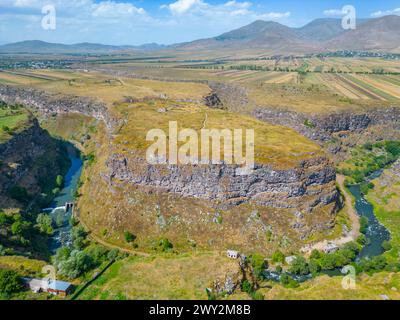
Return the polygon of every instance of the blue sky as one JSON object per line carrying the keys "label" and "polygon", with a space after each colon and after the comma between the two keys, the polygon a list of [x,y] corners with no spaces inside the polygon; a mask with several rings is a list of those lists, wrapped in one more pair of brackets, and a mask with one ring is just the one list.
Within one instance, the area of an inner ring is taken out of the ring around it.
{"label": "blue sky", "polygon": [[[215,36],[219,34],[250,23],[257,19],[272,20],[294,27],[299,27],[316,18],[327,17],[341,18],[341,10],[344,5],[353,5],[356,9],[357,17],[362,18],[378,17],[389,14],[400,14],[400,0],[389,0],[381,1],[359,0],[348,1],[332,0],[321,1],[315,0],[172,0],[0,0],[0,42],[13,42],[25,40],[37,39],[52,42],[70,43],[85,42],[92,42],[121,45],[126,44],[138,44],[154,42],[168,44]],[[56,30],[43,30],[42,25],[42,7],[49,4],[53,4],[56,11]]]}

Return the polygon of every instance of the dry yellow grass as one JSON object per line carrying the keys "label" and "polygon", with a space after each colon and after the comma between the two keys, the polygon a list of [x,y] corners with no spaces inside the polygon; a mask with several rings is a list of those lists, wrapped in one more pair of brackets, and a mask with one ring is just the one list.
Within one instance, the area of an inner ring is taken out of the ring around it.
{"label": "dry yellow grass", "polygon": [[356,278],[356,288],[347,290],[342,287],[343,277],[336,277],[322,276],[307,282],[301,284],[299,288],[293,289],[288,289],[276,284],[271,290],[265,289],[260,290],[264,295],[267,300],[383,300],[383,295],[393,300],[400,300],[400,274],[387,273],[383,272],[371,276],[363,275]]}
{"label": "dry yellow grass", "polygon": [[[206,108],[200,105],[159,101],[145,103],[125,104],[116,107],[120,117],[126,119],[126,123],[119,132],[114,141],[115,145],[119,145],[126,150],[138,150],[143,156],[145,151],[152,143],[146,141],[146,133],[152,129],[161,129],[168,134],[169,121],[177,121],[179,129],[189,128],[200,132],[206,120],[205,129],[244,129],[253,129],[255,133],[255,162],[262,164],[270,164],[277,168],[285,168],[292,167],[302,160],[313,158],[323,154],[321,147],[287,127],[271,125],[250,117],[225,111]],[[163,113],[156,112],[162,107],[168,111]]]}
{"label": "dry yellow grass", "polygon": [[238,261],[227,259],[224,254],[214,253],[201,253],[203,254],[173,255],[155,256],[147,258],[139,257],[134,257],[118,262],[109,270],[80,295],[79,299],[117,299],[122,297],[127,299],[152,300],[160,300],[164,299],[171,300],[181,299],[190,300],[198,299],[207,300],[206,288],[210,287],[215,280],[219,279],[223,281],[227,272],[237,273],[239,270]]}

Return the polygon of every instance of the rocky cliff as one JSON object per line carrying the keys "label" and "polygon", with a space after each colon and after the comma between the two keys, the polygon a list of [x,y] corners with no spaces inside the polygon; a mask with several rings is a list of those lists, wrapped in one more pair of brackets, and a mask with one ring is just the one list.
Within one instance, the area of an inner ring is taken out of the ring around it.
{"label": "rocky cliff", "polygon": [[42,193],[49,193],[54,188],[56,176],[64,173],[68,166],[68,160],[65,149],[58,141],[53,139],[48,133],[40,127],[37,120],[31,117],[25,127],[23,131],[14,134],[11,139],[0,145],[0,209],[21,209],[34,200],[40,201],[46,198]]}
{"label": "rocky cliff", "polygon": [[44,114],[73,113],[78,113],[93,117],[99,120],[104,121],[110,131],[121,123],[115,118],[110,115],[105,104],[93,98],[73,96],[57,95],[29,88],[23,88],[4,85],[0,85],[0,100],[10,104],[18,103],[31,108],[37,109]]}
{"label": "rocky cliff", "polygon": [[155,187],[187,197],[192,197],[214,201],[223,207],[227,207],[251,201],[261,205],[282,208],[295,208],[310,212],[316,207],[336,203],[338,196],[335,186],[335,170],[329,161],[322,157],[301,161],[298,166],[287,170],[278,170],[266,165],[257,165],[252,173],[248,175],[237,175],[238,166],[230,165],[216,165],[180,166],[150,165],[143,159],[132,157],[128,158],[117,154],[112,154],[107,161],[109,172],[108,178],[111,184],[114,179],[134,185],[143,185]]}

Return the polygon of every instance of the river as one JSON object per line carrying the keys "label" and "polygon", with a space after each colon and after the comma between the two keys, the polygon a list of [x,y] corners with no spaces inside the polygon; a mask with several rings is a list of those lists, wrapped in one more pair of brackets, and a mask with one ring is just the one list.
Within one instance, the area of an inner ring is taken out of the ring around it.
{"label": "river", "polygon": [[[78,183],[82,172],[83,162],[80,157],[78,150],[71,146],[68,146],[68,155],[71,162],[71,165],[68,171],[64,177],[64,187],[53,201],[51,208],[63,207],[68,202],[74,202],[74,194],[77,189]],[[52,236],[49,240],[49,249],[52,254],[55,254],[60,247],[70,245],[71,243],[71,230],[70,219],[72,215],[72,209],[67,212],[63,209],[59,209],[51,212],[50,215],[52,216],[53,220],[59,222],[59,226],[56,227]]]}
{"label": "river", "polygon": [[[382,247],[382,242],[390,240],[390,232],[381,224],[380,224],[375,215],[373,207],[365,198],[361,192],[360,185],[353,185],[348,187],[349,190],[355,199],[355,209],[360,217],[366,217],[368,220],[368,224],[366,233],[367,243],[362,249],[357,257],[356,261],[359,261],[364,258],[370,258],[381,255],[384,251]],[[266,280],[279,281],[280,279],[280,273],[270,271],[266,271],[262,274]],[[297,282],[303,282],[311,279],[312,275],[291,275]],[[333,270],[322,271],[322,273],[331,276],[337,276],[341,275],[341,268]],[[369,182],[377,178],[382,174],[383,170],[379,170],[368,177],[367,182]]]}

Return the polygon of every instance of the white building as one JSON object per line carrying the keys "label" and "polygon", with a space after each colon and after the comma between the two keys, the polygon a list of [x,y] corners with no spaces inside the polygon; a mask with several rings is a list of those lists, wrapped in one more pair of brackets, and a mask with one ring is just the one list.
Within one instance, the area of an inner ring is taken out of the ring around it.
{"label": "white building", "polygon": [[227,250],[227,257],[231,259],[238,259],[239,257],[239,252],[232,250]]}

